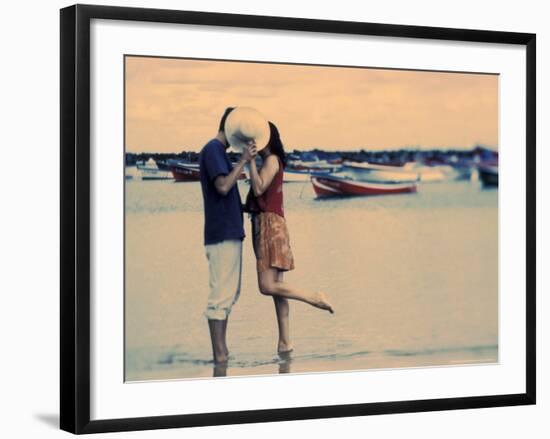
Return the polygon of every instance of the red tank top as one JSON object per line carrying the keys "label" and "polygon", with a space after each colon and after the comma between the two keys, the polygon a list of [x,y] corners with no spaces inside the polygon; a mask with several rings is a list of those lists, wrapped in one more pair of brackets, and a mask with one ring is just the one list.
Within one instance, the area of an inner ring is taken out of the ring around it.
{"label": "red tank top", "polygon": [[279,170],[275,175],[270,185],[262,195],[255,197],[251,186],[247,199],[247,206],[249,206],[251,211],[270,212],[275,213],[284,218],[283,197],[283,177],[284,171],[283,164],[280,158],[276,156],[279,163]]}

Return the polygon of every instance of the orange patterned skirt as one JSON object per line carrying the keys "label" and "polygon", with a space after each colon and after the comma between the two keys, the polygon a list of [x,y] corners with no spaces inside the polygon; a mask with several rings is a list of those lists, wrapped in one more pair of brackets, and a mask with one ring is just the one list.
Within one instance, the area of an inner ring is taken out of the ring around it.
{"label": "orange patterned skirt", "polygon": [[252,215],[252,224],[253,244],[257,262],[257,271],[262,272],[270,268],[275,268],[281,271],[288,271],[294,269],[294,261],[290,245],[289,233],[286,224],[285,218],[271,212],[263,212]]}

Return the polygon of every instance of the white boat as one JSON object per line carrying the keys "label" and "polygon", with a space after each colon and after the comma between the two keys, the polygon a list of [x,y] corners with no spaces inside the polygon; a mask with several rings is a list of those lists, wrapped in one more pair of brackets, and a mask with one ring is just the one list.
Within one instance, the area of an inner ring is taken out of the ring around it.
{"label": "white boat", "polygon": [[316,172],[320,170],[329,170],[333,172],[341,168],[341,165],[332,163],[330,163],[326,160],[315,160],[309,161],[297,160],[293,160],[288,163],[287,168],[294,170],[301,170],[314,171]]}
{"label": "white boat", "polygon": [[173,178],[171,171],[163,170],[159,169],[155,161],[151,158],[144,164],[138,164],[137,167],[141,173],[141,180],[164,180]]}
{"label": "white boat", "polygon": [[359,162],[345,161],[344,166],[348,172],[357,174],[360,179],[364,181],[387,183],[402,183],[415,182],[419,180],[419,175],[417,171],[408,167],[382,165],[365,162]]}
{"label": "white boat", "polygon": [[294,169],[285,168],[283,176],[283,182],[309,182],[313,171],[316,174],[327,174],[327,175],[331,173],[331,169],[319,169],[314,171],[310,170]]}
{"label": "white boat", "polygon": [[341,164],[330,163],[326,160],[310,160],[306,161],[297,159],[299,160],[289,160],[286,167],[285,167],[283,179],[284,182],[305,182],[310,180],[312,173],[318,173],[327,174],[337,172],[342,168]]}

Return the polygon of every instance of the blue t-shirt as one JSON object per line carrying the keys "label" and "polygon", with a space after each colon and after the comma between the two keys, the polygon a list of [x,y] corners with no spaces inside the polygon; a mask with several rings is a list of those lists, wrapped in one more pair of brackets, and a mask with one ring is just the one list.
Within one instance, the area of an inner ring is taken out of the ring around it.
{"label": "blue t-shirt", "polygon": [[244,239],[243,214],[241,200],[237,185],[236,183],[225,196],[220,194],[215,187],[215,178],[221,175],[228,175],[232,169],[232,165],[228,156],[225,151],[225,146],[218,139],[212,139],[202,149],[199,156],[200,178],[204,204],[205,221],[204,232],[204,244],[209,245],[232,239]]}

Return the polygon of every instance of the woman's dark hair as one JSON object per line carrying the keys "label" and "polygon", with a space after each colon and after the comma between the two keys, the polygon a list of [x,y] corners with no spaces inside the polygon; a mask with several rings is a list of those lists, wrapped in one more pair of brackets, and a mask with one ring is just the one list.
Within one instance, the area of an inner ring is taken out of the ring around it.
{"label": "woman's dark hair", "polygon": [[283,144],[282,143],[279,132],[276,126],[271,122],[269,122],[270,132],[270,138],[269,142],[267,146],[271,152],[279,157],[282,163],[284,169],[286,166],[286,157]]}
{"label": "woman's dark hair", "polygon": [[224,112],[220,121],[219,126],[218,132],[225,132],[224,127],[225,129],[225,123],[228,116],[235,108],[236,107],[228,107]]}

